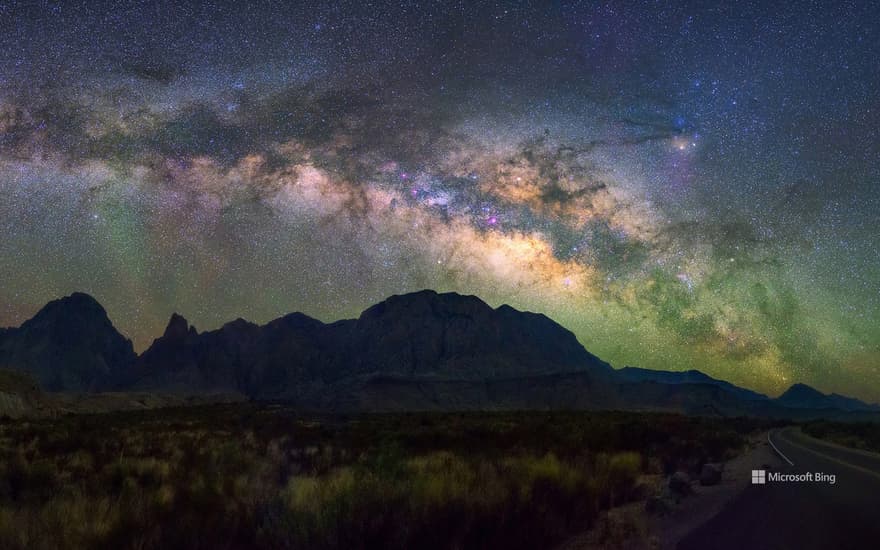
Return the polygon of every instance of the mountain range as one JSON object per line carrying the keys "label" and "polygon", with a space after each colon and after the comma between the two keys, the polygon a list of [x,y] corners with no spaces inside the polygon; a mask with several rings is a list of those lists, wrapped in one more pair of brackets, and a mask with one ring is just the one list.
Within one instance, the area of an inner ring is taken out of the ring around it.
{"label": "mountain range", "polygon": [[51,302],[18,328],[0,329],[0,366],[26,372],[49,392],[136,392],[140,395],[236,395],[255,400],[282,400],[315,410],[376,410],[546,409],[550,408],[664,410],[696,414],[798,417],[871,414],[880,412],[880,407],[837,394],[827,395],[800,383],[775,399],[695,371],[661,371],[628,367],[617,370],[586,350],[572,333],[542,314],[519,311],[505,304],[494,309],[477,297],[428,290],[391,297],[365,310],[358,318],[326,323],[295,312],[261,326],[238,318],[216,330],[200,332],[178,313],[171,316],[165,332],[138,356],[131,343],[114,328],[101,304],[82,292]]}

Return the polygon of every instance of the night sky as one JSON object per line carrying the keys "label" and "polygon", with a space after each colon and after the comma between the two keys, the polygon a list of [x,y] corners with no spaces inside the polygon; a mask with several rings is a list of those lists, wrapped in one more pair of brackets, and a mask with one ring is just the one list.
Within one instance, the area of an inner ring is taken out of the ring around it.
{"label": "night sky", "polygon": [[0,326],[19,325],[47,301],[80,290],[94,295],[106,308],[115,325],[142,351],[162,330],[174,310],[204,331],[240,316],[261,323],[295,310],[326,321],[350,317],[387,296],[427,288],[478,295],[491,304],[543,312],[573,331],[587,349],[614,364],[678,370],[692,368],[774,395],[795,382],[880,401],[880,11],[870,2],[685,4],[657,2],[583,3],[306,4],[223,2],[187,7],[152,1],[137,3],[0,2]]}

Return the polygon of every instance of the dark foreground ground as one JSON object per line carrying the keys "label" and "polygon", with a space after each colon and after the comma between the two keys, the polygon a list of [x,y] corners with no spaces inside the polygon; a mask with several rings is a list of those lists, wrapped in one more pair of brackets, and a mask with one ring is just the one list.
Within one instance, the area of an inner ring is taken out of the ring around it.
{"label": "dark foreground ground", "polygon": [[755,420],[701,419],[668,414],[571,412],[364,415],[347,417],[303,415],[284,407],[242,403],[195,407],[0,421],[0,548],[441,548],[458,547],[549,548],[573,534],[588,529],[605,509],[645,496],[644,478],[681,470],[697,473],[703,463],[723,460],[739,452],[746,438],[768,427]]}
{"label": "dark foreground ground", "polygon": [[[813,480],[795,481],[768,481],[764,484],[751,485],[717,516],[687,537],[677,547],[682,550],[699,549],[843,549],[877,548],[880,543],[880,455],[860,450],[855,450],[805,435],[799,428],[790,427],[771,431],[769,437],[782,456],[780,474],[812,474]],[[863,440],[860,435],[874,430],[868,427],[836,426],[834,431],[825,424],[820,432],[832,439]],[[819,479],[818,473],[834,476],[834,483]],[[807,431],[816,431],[814,426],[807,425]]]}

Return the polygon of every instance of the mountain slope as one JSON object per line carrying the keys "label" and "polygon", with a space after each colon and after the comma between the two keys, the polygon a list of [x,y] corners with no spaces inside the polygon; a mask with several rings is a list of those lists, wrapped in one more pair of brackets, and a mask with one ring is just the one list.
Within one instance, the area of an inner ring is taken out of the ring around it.
{"label": "mountain slope", "polygon": [[327,387],[347,380],[347,386],[376,375],[402,379],[476,381],[567,372],[591,372],[610,376],[612,368],[585,350],[571,332],[542,315],[522,312],[504,305],[495,310],[476,297],[424,291],[390,298],[365,310],[358,319],[325,324],[301,314],[292,314],[260,326],[238,319],[217,330],[200,334],[181,317],[173,315],[166,330],[137,361],[125,385],[141,389],[158,389],[176,391],[238,391],[254,397],[289,398],[330,391]]}
{"label": "mountain slope", "polygon": [[4,368],[0,370],[0,417],[6,417],[15,418],[38,414],[44,409],[44,395],[35,380],[28,374],[17,370]]}
{"label": "mountain slope", "polygon": [[794,409],[837,409],[845,411],[880,411],[880,406],[866,403],[857,399],[835,394],[825,394],[805,384],[796,383],[777,398],[776,402],[786,407]]}
{"label": "mountain slope", "polygon": [[619,380],[627,382],[655,382],[665,384],[704,384],[716,386],[746,401],[762,401],[769,400],[768,396],[737,386],[729,382],[713,378],[698,370],[676,371],[661,371],[627,366],[616,371]]}
{"label": "mountain slope", "polygon": [[69,296],[48,303],[33,317],[18,328],[6,329],[0,335],[0,365],[19,369],[32,375],[44,389],[52,391],[89,391],[104,388],[111,378],[131,365],[135,358],[131,342],[120,334],[113,326],[102,306],[88,294],[75,293]]}
{"label": "mountain slope", "polygon": [[475,296],[463,296],[455,293],[441,294],[428,290],[400,296],[394,296],[364,311],[357,321],[344,327],[348,346],[345,356],[354,372],[360,374],[376,372],[410,375],[481,379],[542,374],[590,369],[610,372],[610,366],[586,351],[572,333],[543,315],[518,311],[506,305],[494,309]]}

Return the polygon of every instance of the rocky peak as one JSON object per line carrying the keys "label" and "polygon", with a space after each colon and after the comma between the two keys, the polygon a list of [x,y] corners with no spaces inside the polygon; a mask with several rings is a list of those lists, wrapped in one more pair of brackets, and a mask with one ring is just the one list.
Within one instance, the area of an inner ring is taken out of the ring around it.
{"label": "rocky peak", "polygon": [[180,340],[186,338],[190,333],[197,334],[195,327],[191,327],[185,318],[175,312],[171,316],[168,324],[163,334],[163,339],[174,340]]}
{"label": "rocky peak", "polygon": [[21,326],[22,330],[32,327],[59,323],[72,326],[86,322],[90,328],[96,325],[107,326],[112,326],[104,308],[94,298],[87,294],[75,291],[72,295],[48,302],[36,315]]}
{"label": "rocky peak", "polygon": [[44,388],[51,390],[71,390],[78,391],[102,387],[111,374],[125,368],[134,361],[135,356],[131,342],[116,330],[103,307],[92,297],[85,293],[77,292],[68,296],[49,302],[32,318],[5,334],[3,347],[0,351],[0,362],[27,372],[34,376]]}

